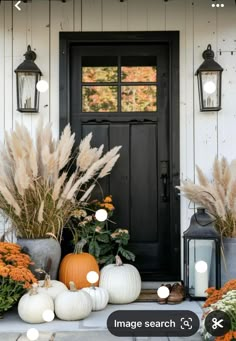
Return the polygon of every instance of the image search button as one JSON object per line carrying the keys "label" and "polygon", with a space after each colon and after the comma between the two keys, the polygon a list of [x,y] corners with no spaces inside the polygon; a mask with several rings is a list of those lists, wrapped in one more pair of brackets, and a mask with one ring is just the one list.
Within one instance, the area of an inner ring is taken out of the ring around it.
{"label": "image search button", "polygon": [[207,316],[205,320],[205,327],[208,333],[209,332],[211,335],[216,336],[222,336],[228,332],[231,328],[231,322],[230,318],[226,312],[220,310],[216,310],[211,312],[207,315]]}
{"label": "image search button", "polygon": [[113,335],[121,337],[126,336],[138,337],[141,336],[179,336],[186,337],[194,335],[199,330],[199,317],[194,313],[187,310],[156,310],[119,310],[114,312],[108,317],[107,324],[107,328]]}

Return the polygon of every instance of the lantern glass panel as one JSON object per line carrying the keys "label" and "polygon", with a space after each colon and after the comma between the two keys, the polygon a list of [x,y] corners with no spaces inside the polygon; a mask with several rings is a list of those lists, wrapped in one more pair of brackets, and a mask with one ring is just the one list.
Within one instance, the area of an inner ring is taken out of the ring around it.
{"label": "lantern glass panel", "polygon": [[202,94],[202,100],[203,108],[215,108],[220,106],[219,100],[220,98],[220,71],[201,71],[200,74],[202,85],[202,90],[201,88]]}
{"label": "lantern glass panel", "polygon": [[19,108],[27,110],[34,109],[36,109],[37,105],[37,101],[36,94],[37,96],[36,86],[39,76],[39,75],[34,73],[28,72],[18,72],[18,81],[19,101]]}
{"label": "lantern glass panel", "polygon": [[[189,285],[189,295],[197,297],[205,297],[207,294],[203,292],[210,286],[215,286],[215,242],[212,240],[201,240],[203,239],[196,240],[194,239],[189,241]],[[204,264],[198,262],[203,262],[207,264],[207,270],[204,269]],[[200,264],[200,272],[198,267]]]}

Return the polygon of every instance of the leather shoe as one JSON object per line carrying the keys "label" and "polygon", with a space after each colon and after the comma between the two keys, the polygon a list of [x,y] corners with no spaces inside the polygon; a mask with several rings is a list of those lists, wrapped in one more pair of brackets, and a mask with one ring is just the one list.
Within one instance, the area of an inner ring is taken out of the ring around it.
{"label": "leather shoe", "polygon": [[182,283],[174,283],[171,289],[170,295],[168,296],[167,303],[170,304],[174,304],[181,303],[185,298],[185,289]]}
{"label": "leather shoe", "polygon": [[[158,294],[157,292],[157,302],[160,304],[166,304],[167,302],[168,297],[166,298],[161,298]],[[170,292],[171,290],[171,284],[162,284],[161,287],[164,286],[166,286],[169,290]]]}

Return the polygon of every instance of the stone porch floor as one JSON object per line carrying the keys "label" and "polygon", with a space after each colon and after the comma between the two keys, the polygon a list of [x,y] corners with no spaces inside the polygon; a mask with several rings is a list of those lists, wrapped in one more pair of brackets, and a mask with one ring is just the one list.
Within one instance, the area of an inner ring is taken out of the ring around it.
{"label": "stone porch floor", "polygon": [[133,340],[142,341],[150,341],[154,340],[161,341],[183,341],[185,340],[198,341],[202,340],[199,332],[190,337],[119,337],[115,337],[107,330],[106,323],[108,317],[113,311],[120,310],[189,310],[195,312],[201,320],[202,311],[200,302],[191,301],[185,301],[180,304],[172,305],[160,305],[154,302],[140,302],[124,305],[108,305],[104,310],[96,312],[92,312],[90,316],[83,320],[79,321],[62,321],[55,318],[53,322],[34,325],[23,322],[18,316],[16,310],[6,314],[3,320],[0,320],[0,341],[29,341],[25,334],[29,328],[37,328],[40,334],[38,341],[110,341],[116,340],[125,341],[129,341]]}

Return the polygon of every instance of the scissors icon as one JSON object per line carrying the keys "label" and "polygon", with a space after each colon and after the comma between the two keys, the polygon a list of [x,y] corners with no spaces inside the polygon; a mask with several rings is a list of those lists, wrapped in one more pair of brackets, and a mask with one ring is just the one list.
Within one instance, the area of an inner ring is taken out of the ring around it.
{"label": "scissors icon", "polygon": [[217,318],[212,318],[213,326],[212,324],[212,329],[214,329],[214,330],[218,328],[219,326],[219,328],[223,328],[223,325],[221,323],[225,321],[222,319],[221,318],[218,322]]}

